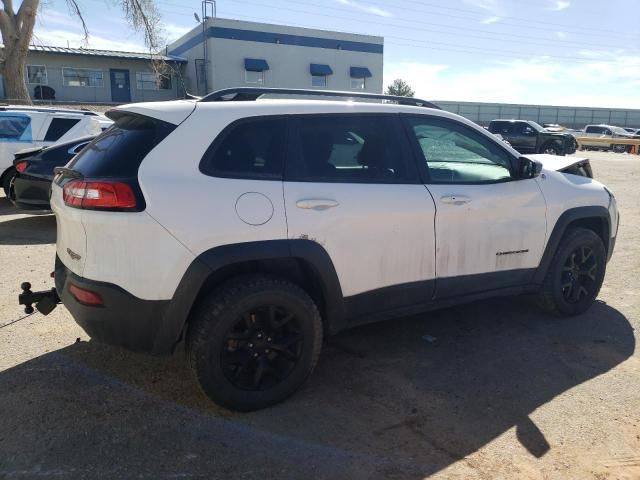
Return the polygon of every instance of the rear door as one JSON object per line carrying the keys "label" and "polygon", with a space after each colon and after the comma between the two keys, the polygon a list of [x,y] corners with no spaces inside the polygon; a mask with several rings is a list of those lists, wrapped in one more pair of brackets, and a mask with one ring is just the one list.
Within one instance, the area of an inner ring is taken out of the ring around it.
{"label": "rear door", "polygon": [[519,180],[515,174],[515,157],[498,142],[483,132],[456,120],[436,116],[420,115],[405,118],[407,131],[412,137],[427,183],[436,205],[435,229],[436,233],[436,298],[444,298],[507,287],[527,284],[541,259],[546,235],[546,204],[535,179]]}
{"label": "rear door", "polygon": [[[381,311],[431,301],[435,273],[434,256],[434,203],[417,174],[415,162],[411,162],[406,138],[396,115],[318,115],[293,117],[290,147],[285,174],[284,193],[288,227],[288,239],[308,239],[318,243],[327,251],[335,267],[350,313],[354,315]],[[395,295],[374,295],[393,286]]]}

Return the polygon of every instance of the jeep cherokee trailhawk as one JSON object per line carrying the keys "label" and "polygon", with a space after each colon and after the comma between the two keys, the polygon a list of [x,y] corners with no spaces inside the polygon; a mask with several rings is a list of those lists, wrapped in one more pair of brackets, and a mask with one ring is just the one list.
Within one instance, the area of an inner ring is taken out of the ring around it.
{"label": "jeep cherokee trailhawk", "polygon": [[[539,160],[524,157],[476,124],[421,100],[352,93],[239,88],[213,93],[201,99],[125,105],[106,114],[116,123],[62,168],[57,169],[51,200],[58,227],[55,290],[32,293],[26,283],[20,301],[47,313],[59,299],[92,338],[138,351],[168,353],[185,344],[195,375],[209,398],[236,411],[258,409],[286,399],[302,385],[318,360],[323,336],[357,325],[492,296],[537,292],[542,305],[559,315],[577,315],[590,307],[600,289],[616,238],[618,217],[614,195],[594,179],[545,169]],[[285,95],[331,95],[331,99],[281,98]]]}

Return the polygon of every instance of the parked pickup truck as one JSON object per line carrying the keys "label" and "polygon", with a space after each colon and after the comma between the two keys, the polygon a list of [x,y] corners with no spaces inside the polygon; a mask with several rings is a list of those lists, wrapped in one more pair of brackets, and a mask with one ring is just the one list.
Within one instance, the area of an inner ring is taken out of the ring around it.
{"label": "parked pickup truck", "polygon": [[[602,124],[598,125],[587,125],[584,130],[584,133],[578,134],[582,137],[581,142],[582,147],[591,150],[613,150],[614,152],[623,153],[629,150],[629,145],[615,143],[615,138],[628,139],[640,139],[640,135],[631,133],[620,127],[609,125]],[[590,142],[583,137],[589,137],[600,140],[598,141]],[[601,139],[611,139],[611,143],[603,143]]]}
{"label": "parked pickup truck", "polygon": [[520,153],[525,154],[536,154],[541,153],[545,154],[558,155],[572,154],[576,151],[577,143],[575,139],[571,134],[562,132],[552,132],[547,130],[535,122],[524,120],[494,120],[490,122],[488,129],[492,134],[500,134],[515,149]]}

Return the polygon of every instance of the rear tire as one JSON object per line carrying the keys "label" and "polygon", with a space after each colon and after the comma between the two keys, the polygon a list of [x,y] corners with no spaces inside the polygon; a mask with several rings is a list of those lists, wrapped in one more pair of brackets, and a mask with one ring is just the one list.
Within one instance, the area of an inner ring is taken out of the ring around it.
{"label": "rear tire", "polygon": [[205,394],[216,403],[231,410],[250,411],[267,407],[285,400],[301,387],[311,373],[317,362],[322,344],[322,321],[316,305],[306,292],[296,285],[278,278],[257,275],[240,277],[227,283],[204,299],[196,309],[189,331],[187,345],[190,364]]}
{"label": "rear tire", "polygon": [[540,296],[540,304],[547,311],[556,315],[573,316],[585,312],[593,303],[599,292],[604,279],[606,268],[606,252],[602,241],[598,235],[591,230],[580,228],[568,230],[557,249],[545,278]]}
{"label": "rear tire", "polygon": [[5,196],[9,199],[11,198],[11,182],[17,172],[13,167],[7,170],[2,180],[2,187],[4,191]]}

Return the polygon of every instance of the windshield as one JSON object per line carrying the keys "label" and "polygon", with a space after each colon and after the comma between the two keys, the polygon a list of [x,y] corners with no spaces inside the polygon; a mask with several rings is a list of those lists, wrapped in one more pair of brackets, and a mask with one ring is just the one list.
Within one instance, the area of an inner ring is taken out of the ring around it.
{"label": "windshield", "polygon": [[544,128],[537,123],[533,121],[528,121],[529,125],[533,127],[535,130],[539,132],[544,131]]}
{"label": "windshield", "polygon": [[620,127],[618,127],[612,126],[611,129],[613,133],[617,134],[628,135],[628,132],[622,128]]}

